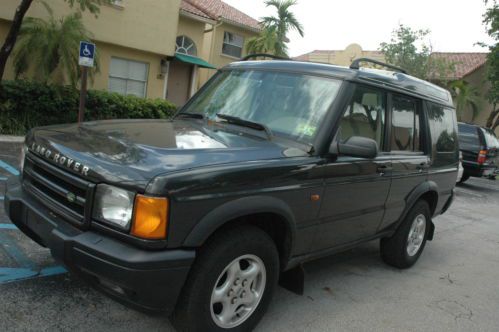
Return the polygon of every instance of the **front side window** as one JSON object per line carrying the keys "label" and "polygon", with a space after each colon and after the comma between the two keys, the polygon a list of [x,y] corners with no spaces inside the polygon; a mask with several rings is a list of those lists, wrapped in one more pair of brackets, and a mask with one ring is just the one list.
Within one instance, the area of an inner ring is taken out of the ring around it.
{"label": "front side window", "polygon": [[183,110],[183,112],[201,114],[212,120],[218,119],[217,114],[223,114],[266,125],[276,135],[284,136],[307,144],[313,141],[324,118],[337,95],[342,81],[298,74],[246,70],[242,71],[222,71],[206,86],[202,93],[198,94]]}
{"label": "front side window", "polygon": [[416,100],[408,97],[397,95],[393,95],[392,100],[392,121],[390,145],[392,151],[406,151],[410,152],[415,151],[421,151],[420,136],[420,119]]}
{"label": "front side window", "polygon": [[239,58],[242,56],[242,52],[244,43],[244,38],[241,36],[226,31],[225,33],[224,31],[224,37],[222,51],[223,54],[226,55]]}
{"label": "front side window", "polygon": [[359,136],[374,139],[377,143],[381,148],[384,137],[385,121],[386,101],[385,93],[379,91],[371,88],[358,87],[350,104],[340,120],[340,127],[337,138],[340,142],[344,142],[353,136]]}
{"label": "front side window", "polygon": [[134,95],[140,97],[146,97],[146,91],[148,71],[148,64],[140,62],[118,58],[112,57],[111,61],[109,77],[109,91],[118,93],[124,95]]}

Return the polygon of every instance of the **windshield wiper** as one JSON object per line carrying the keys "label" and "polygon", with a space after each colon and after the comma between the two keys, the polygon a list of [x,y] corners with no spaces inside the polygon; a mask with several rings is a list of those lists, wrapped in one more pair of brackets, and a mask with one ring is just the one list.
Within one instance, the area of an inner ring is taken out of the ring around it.
{"label": "windshield wiper", "polygon": [[191,118],[199,119],[203,119],[206,117],[203,114],[199,113],[194,113],[184,112],[180,112],[182,113],[178,113],[176,117],[180,117]]}
{"label": "windshield wiper", "polygon": [[269,140],[271,140],[273,136],[271,129],[267,126],[263,124],[256,122],[251,121],[242,119],[238,117],[228,115],[219,113],[216,116],[226,121],[231,124],[242,126],[254,129],[261,131],[265,131],[267,135]]}

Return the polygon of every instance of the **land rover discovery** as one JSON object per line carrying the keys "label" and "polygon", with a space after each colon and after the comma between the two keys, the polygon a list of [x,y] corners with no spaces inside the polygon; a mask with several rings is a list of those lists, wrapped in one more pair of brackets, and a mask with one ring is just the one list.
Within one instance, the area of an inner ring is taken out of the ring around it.
{"label": "land rover discovery", "polygon": [[445,212],[451,204],[458,167],[457,125],[451,96],[447,91],[389,66],[393,71],[359,68],[362,60],[354,62],[350,68],[321,64],[290,61],[241,61],[223,68],[170,120],[121,120],[50,126],[32,130],[26,137],[21,176],[9,179],[5,197],[7,215],[28,237],[45,247],[71,271],[114,298],[142,309],[168,312],[178,330],[199,331],[251,330],[263,316],[278,283],[297,292],[303,291],[303,262],[349,249],[365,242],[379,239],[381,258],[390,265],[407,269],[417,261],[434,232],[433,218]]}

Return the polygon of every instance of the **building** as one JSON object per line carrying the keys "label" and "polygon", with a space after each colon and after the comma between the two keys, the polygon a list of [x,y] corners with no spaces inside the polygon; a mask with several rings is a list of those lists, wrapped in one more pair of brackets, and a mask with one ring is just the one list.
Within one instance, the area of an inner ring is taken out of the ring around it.
{"label": "building", "polygon": [[[462,121],[481,125],[485,126],[487,119],[494,107],[486,100],[486,94],[491,84],[486,79],[486,67],[487,53],[466,53],[462,52],[456,53],[450,53],[434,52],[431,57],[443,59],[450,63],[455,63],[455,69],[446,80],[451,81],[463,80],[467,82],[478,90],[480,94],[480,110],[475,118],[472,117],[473,113],[470,109],[463,114]],[[364,57],[384,62],[385,58],[382,52],[378,51],[369,51],[363,50],[361,46],[357,44],[351,44],[344,50],[317,50],[295,57],[295,60],[326,63],[344,66],[349,66],[353,60]],[[499,128],[497,128],[495,133],[499,135]]]}
{"label": "building", "polygon": [[[97,47],[100,64],[100,72],[96,74],[90,88],[150,98],[167,98],[180,106],[219,68],[243,56],[245,40],[260,33],[258,21],[219,0],[148,0],[146,6],[142,0],[115,0],[112,5],[102,5],[99,17],[87,12],[83,14],[84,24],[92,34]],[[4,40],[7,34],[19,0],[1,0],[0,5],[0,41]],[[49,2],[56,18],[67,15],[72,11],[64,0],[53,0]],[[48,14],[43,5],[34,1],[26,16],[47,18]],[[14,79],[14,72],[11,58],[7,65],[4,79]]]}

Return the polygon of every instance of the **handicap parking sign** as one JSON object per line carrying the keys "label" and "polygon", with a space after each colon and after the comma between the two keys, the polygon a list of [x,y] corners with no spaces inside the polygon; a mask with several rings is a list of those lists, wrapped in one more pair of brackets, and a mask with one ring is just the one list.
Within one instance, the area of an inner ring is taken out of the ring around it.
{"label": "handicap parking sign", "polygon": [[87,42],[82,41],[80,42],[79,55],[79,65],[81,66],[90,67],[94,67],[95,51],[96,49],[95,44]]}

